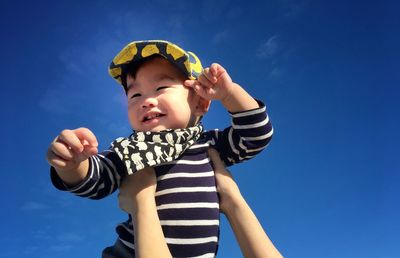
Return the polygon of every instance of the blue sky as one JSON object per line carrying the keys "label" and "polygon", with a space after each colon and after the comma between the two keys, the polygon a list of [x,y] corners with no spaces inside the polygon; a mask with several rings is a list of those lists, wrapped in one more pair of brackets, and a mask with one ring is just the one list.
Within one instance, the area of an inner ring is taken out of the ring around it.
{"label": "blue sky", "polygon": [[[266,104],[275,129],[275,135],[268,149],[251,161],[231,168],[241,190],[276,246],[287,257],[400,257],[398,242],[400,208],[399,203],[399,120],[398,116],[400,48],[400,4],[395,1],[313,1],[299,0],[251,1],[160,1],[0,1],[1,60],[1,134],[4,138],[1,159],[2,174],[6,178],[1,188],[0,200],[3,205],[1,215],[0,257],[14,258],[31,257],[69,258],[74,257],[100,257],[101,250],[115,241],[114,225],[126,217],[118,208],[116,194],[101,201],[84,200],[55,190],[50,183],[45,153],[51,140],[64,128],[89,127],[96,135],[102,148],[106,148],[113,138],[130,134],[122,91],[107,74],[107,67],[114,55],[129,41],[144,39],[167,39],[197,54],[205,66],[217,61],[225,66],[233,79]],[[219,257],[241,257],[239,249],[225,219],[223,219]],[[220,128],[229,124],[229,118],[219,103],[214,103],[204,120],[206,128]]]}

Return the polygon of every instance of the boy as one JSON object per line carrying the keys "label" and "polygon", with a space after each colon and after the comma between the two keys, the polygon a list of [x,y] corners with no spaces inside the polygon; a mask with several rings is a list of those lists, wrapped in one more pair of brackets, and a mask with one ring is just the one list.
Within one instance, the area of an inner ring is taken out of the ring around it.
{"label": "boy", "polygon": [[[174,257],[214,257],[217,253],[219,229],[219,208],[214,175],[207,153],[208,146],[213,146],[220,154],[221,158],[228,166],[250,158],[261,151],[268,144],[272,134],[272,127],[266,114],[264,104],[255,100],[240,86],[233,82],[223,67],[217,64],[203,70],[199,59],[194,55],[169,42],[157,40],[158,41],[139,41],[128,44],[112,61],[109,72],[123,87],[128,97],[128,114],[130,123],[135,132],[127,138],[119,138],[113,142],[111,148],[98,154],[96,137],[89,129],[83,128],[62,131],[51,144],[47,156],[51,169],[52,182],[58,189],[71,192],[79,196],[95,199],[101,199],[115,191],[124,177],[149,166],[154,167],[157,178],[156,201],[158,214],[169,250]],[[232,125],[221,132],[216,130],[205,132],[199,122],[201,118],[208,110],[210,101],[214,99],[220,100],[225,108],[232,114]],[[103,257],[134,257],[134,245],[132,220],[130,215],[128,221],[117,226],[118,239],[115,245],[104,250]]]}

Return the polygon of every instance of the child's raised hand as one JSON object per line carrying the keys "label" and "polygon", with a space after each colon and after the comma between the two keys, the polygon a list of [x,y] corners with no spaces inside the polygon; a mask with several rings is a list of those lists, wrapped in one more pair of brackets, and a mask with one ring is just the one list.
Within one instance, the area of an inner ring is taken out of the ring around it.
{"label": "child's raised hand", "polygon": [[98,150],[98,144],[97,140],[95,136],[89,129],[85,128],[79,128],[72,130],[66,129],[61,132],[54,140],[50,145],[47,153],[46,158],[50,165],[60,171],[73,171],[79,166],[81,162],[85,160],[89,157],[97,154]]}
{"label": "child's raised hand", "polygon": [[221,101],[227,97],[231,93],[232,87],[232,80],[226,70],[220,65],[214,62],[210,67],[204,69],[197,80],[187,80],[184,82],[184,86],[191,87],[195,90],[198,95],[208,100],[212,100],[216,99]]}

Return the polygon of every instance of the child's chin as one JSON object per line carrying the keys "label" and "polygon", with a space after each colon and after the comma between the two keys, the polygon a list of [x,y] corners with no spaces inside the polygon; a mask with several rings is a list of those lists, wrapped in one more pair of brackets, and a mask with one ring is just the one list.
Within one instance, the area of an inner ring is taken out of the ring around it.
{"label": "child's chin", "polygon": [[158,132],[168,129],[167,127],[162,125],[157,125],[159,126],[149,127],[144,127],[142,131]]}

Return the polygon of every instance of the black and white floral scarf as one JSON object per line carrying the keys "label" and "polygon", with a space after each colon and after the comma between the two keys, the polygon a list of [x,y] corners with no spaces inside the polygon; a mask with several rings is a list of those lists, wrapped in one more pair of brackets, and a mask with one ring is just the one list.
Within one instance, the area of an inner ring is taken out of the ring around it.
{"label": "black and white floral scarf", "polygon": [[135,132],[128,137],[121,137],[112,142],[111,147],[125,164],[127,169],[128,174],[132,174],[137,171],[149,166],[153,166],[172,161],[178,158],[183,152],[197,141],[204,129],[200,123],[195,126],[182,129],[170,129],[158,132]]}

